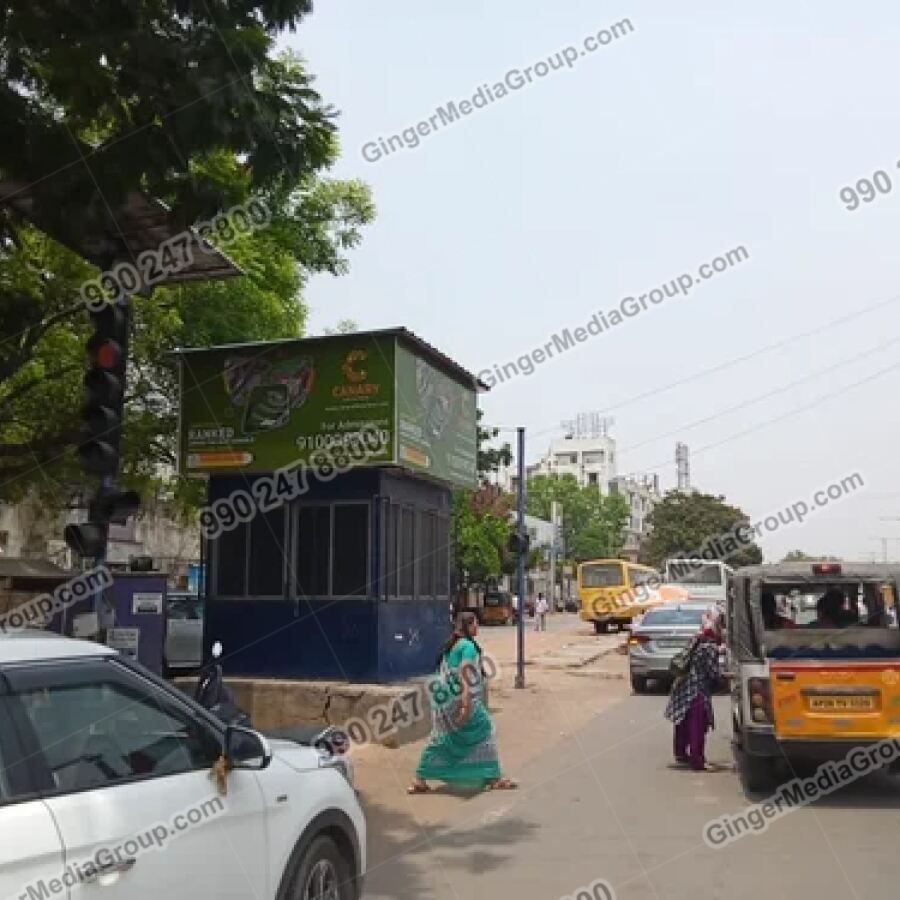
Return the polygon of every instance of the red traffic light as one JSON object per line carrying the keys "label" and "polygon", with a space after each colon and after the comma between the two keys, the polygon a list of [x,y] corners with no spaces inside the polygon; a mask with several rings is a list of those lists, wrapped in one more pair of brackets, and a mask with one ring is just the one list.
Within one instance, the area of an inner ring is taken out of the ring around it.
{"label": "red traffic light", "polygon": [[122,349],[116,341],[115,340],[101,340],[89,342],[88,349],[93,364],[105,370],[111,370],[118,367],[122,359]]}

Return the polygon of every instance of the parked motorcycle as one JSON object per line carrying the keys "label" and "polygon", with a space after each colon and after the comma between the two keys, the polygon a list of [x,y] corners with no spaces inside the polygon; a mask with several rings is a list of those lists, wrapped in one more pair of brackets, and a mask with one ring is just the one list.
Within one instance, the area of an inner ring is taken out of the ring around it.
{"label": "parked motorcycle", "polygon": [[[253,727],[250,717],[237,705],[234,694],[225,682],[220,660],[223,650],[222,644],[216,640],[211,649],[212,660],[201,669],[194,696],[196,701],[227,725],[231,725],[249,728]],[[264,732],[267,737],[290,740],[305,746],[310,746],[333,755],[344,755],[350,748],[349,736],[342,729],[329,725],[323,729],[320,725],[298,725]]]}

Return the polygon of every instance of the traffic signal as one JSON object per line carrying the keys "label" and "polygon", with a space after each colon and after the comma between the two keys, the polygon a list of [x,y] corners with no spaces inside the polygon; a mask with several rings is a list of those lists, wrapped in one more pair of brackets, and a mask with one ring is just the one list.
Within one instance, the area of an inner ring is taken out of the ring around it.
{"label": "traffic signal", "polygon": [[121,490],[112,485],[119,468],[119,451],[123,420],[129,326],[129,311],[125,305],[109,304],[100,310],[90,314],[94,330],[87,344],[88,369],[84,377],[85,398],[82,410],[83,421],[78,447],[78,451],[85,473],[101,478],[100,486],[89,505],[88,522],[66,526],[64,533],[66,544],[82,557],[101,557],[105,555],[110,523],[123,524],[139,510],[139,497],[136,492]]}
{"label": "traffic signal", "polygon": [[119,448],[124,402],[126,361],[128,341],[128,310],[115,304],[109,304],[101,310],[90,314],[95,329],[87,345],[89,368],[84,377],[85,397],[82,413],[83,423],[78,451],[85,473],[103,477],[116,475],[119,463]]}
{"label": "traffic signal", "polygon": [[517,530],[511,533],[509,537],[508,546],[509,551],[513,554],[527,554],[530,546],[530,537],[526,530],[524,533]]}
{"label": "traffic signal", "polygon": [[98,557],[104,553],[107,544],[109,524],[125,524],[128,518],[136,514],[139,508],[140,500],[138,492],[101,487],[97,495],[89,504],[89,522],[69,525],[64,529],[64,539],[67,545],[82,557]]}

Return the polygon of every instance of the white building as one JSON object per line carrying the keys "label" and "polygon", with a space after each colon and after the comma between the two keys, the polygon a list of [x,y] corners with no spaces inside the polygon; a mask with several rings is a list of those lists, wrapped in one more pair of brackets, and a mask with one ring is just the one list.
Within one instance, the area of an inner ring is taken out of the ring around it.
{"label": "white building", "polygon": [[642,542],[649,534],[649,516],[657,502],[661,499],[658,474],[616,477],[609,484],[610,493],[622,495],[628,504],[630,514],[625,545],[622,551],[636,561],[640,552]]}
{"label": "white building", "polygon": [[552,441],[548,451],[537,464],[535,474],[542,474],[563,476],[568,474],[573,475],[581,486],[595,486],[604,494],[608,492],[608,485],[616,476],[616,440],[608,436],[595,436],[593,437],[566,437]]}

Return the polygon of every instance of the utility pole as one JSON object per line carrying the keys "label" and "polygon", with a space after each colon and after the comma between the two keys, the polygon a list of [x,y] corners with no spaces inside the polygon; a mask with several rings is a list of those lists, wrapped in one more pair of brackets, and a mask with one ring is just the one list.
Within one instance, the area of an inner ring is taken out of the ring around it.
{"label": "utility pole", "polygon": [[517,672],[514,686],[518,689],[525,688],[524,663],[525,603],[525,565],[528,548],[527,532],[525,528],[525,429],[521,426],[517,430],[517,463],[518,469],[517,492],[517,590],[519,598],[517,624]]}
{"label": "utility pole", "polygon": [[557,501],[551,501],[551,512],[550,514],[552,527],[550,553],[550,589],[549,604],[551,612],[556,613],[556,575],[557,553],[557,525],[559,513],[559,505]]}
{"label": "utility pole", "polygon": [[871,540],[880,541],[882,545],[882,563],[889,563],[888,552],[888,542],[893,541],[900,541],[900,537],[890,536],[881,536],[877,537],[873,537]]}

